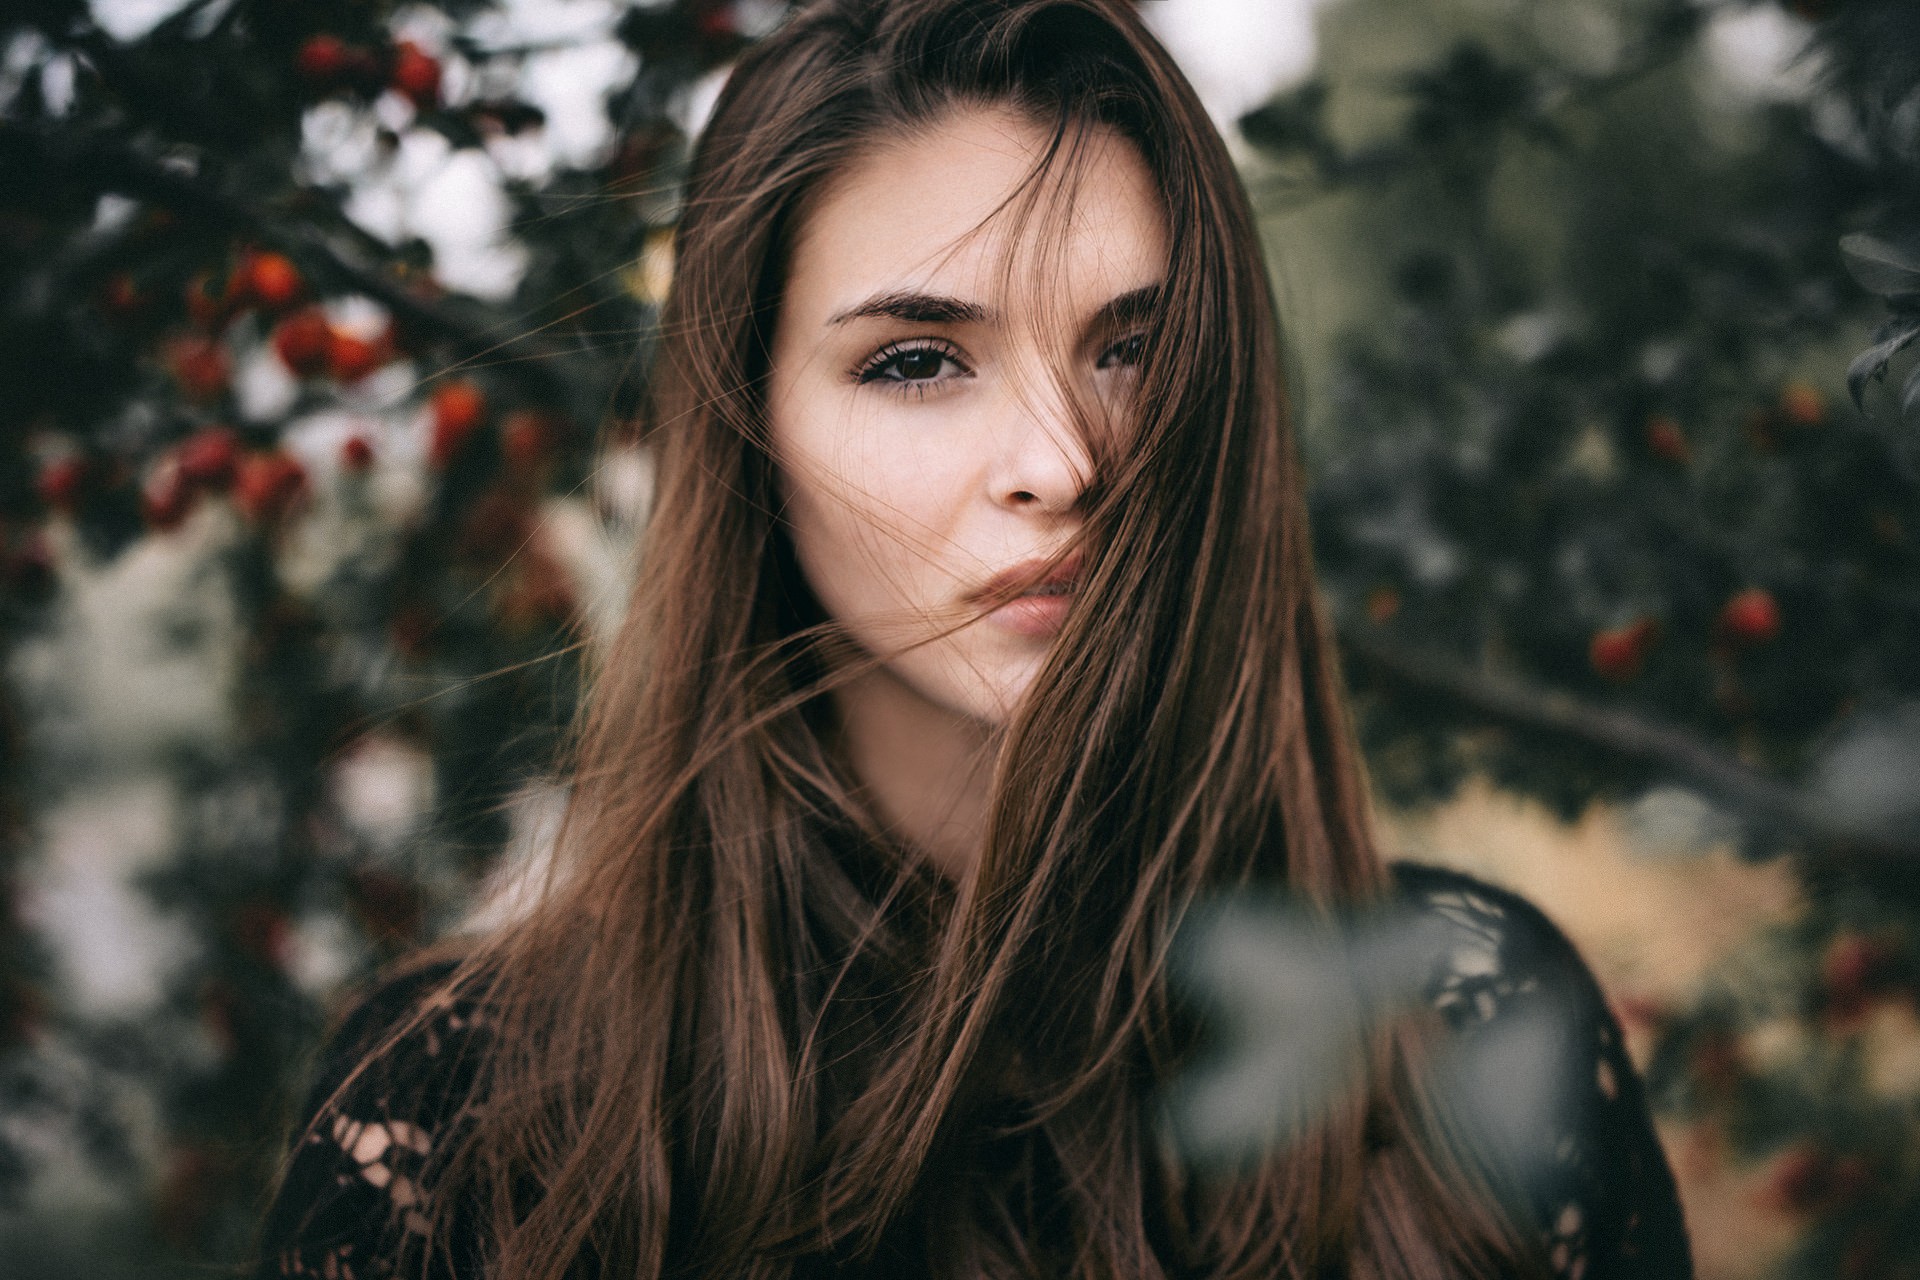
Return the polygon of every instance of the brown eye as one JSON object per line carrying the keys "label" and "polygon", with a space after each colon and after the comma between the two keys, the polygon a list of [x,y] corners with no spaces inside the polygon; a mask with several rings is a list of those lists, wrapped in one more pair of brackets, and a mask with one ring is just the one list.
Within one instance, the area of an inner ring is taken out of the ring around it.
{"label": "brown eye", "polygon": [[[930,384],[947,381],[971,373],[954,352],[942,346],[932,345],[903,346],[890,345],[873,357],[858,373],[858,380],[861,384],[880,382],[914,386],[918,389]],[[945,371],[948,365],[954,366],[952,372]]]}
{"label": "brown eye", "polygon": [[1098,367],[1103,368],[1137,365],[1143,357],[1147,334],[1143,332],[1130,335],[1113,344],[1099,357]]}
{"label": "brown eye", "polygon": [[901,378],[915,380],[937,376],[945,360],[944,356],[938,352],[927,349],[919,349],[901,353],[896,359],[895,366]]}

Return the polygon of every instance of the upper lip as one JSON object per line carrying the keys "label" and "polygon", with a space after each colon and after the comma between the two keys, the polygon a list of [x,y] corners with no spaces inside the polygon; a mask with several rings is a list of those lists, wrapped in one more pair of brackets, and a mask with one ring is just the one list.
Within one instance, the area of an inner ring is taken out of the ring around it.
{"label": "upper lip", "polygon": [[1052,556],[1040,556],[1024,560],[995,575],[982,585],[974,595],[977,600],[1002,600],[1019,596],[1045,586],[1078,582],[1082,565],[1082,553],[1075,552],[1058,561]]}

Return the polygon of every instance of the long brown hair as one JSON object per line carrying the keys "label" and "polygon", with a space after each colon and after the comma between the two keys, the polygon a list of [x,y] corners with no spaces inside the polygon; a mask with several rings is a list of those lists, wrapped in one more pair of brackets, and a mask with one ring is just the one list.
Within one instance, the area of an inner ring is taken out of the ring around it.
{"label": "long brown hair", "polygon": [[[1492,1275],[1515,1260],[1514,1236],[1442,1136],[1405,1033],[1374,1032],[1362,1081],[1282,1152],[1217,1178],[1184,1171],[1152,1123],[1155,1093],[1192,1054],[1163,981],[1171,935],[1190,903],[1218,888],[1271,881],[1328,910],[1384,891],[1328,630],[1315,594],[1272,301],[1250,211],[1224,146],[1170,58],[1119,0],[825,0],[805,7],[736,66],[695,154],[653,375],[651,417],[660,486],[629,618],[602,665],[576,742],[570,806],[549,885],[530,914],[480,943],[461,972],[494,1037],[473,1125],[441,1169],[442,1222],[457,1199],[492,1226],[483,1247],[499,1280],[554,1280],[587,1267],[607,1276],[1264,1277]],[[1113,128],[1137,146],[1160,189],[1170,249],[1127,445],[1104,458],[1087,498],[1088,566],[1073,615],[997,747],[991,817],[977,872],[950,886],[906,855],[864,810],[836,744],[829,691],[845,672],[781,532],[761,395],[787,252],[812,196],[866,148],[969,104],[1009,105],[1052,132],[1059,151],[1090,124]]]}

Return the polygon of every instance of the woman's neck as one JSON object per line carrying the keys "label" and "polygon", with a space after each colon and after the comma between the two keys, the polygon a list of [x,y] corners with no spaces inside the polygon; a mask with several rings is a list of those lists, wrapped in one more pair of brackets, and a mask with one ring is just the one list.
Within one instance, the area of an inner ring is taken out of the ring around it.
{"label": "woman's neck", "polygon": [[954,881],[971,873],[979,858],[987,823],[994,727],[932,702],[885,670],[876,668],[839,687],[834,694],[850,762],[879,821],[895,835],[924,853],[934,868]]}

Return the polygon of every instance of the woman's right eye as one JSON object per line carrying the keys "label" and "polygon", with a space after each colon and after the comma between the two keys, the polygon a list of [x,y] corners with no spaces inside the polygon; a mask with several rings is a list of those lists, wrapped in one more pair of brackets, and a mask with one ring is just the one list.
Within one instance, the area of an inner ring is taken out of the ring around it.
{"label": "woman's right eye", "polygon": [[[926,387],[971,373],[953,351],[942,345],[924,344],[912,345],[890,344],[869,359],[857,372],[857,381],[862,384],[881,382],[923,391]],[[942,374],[950,364],[956,372]]]}

